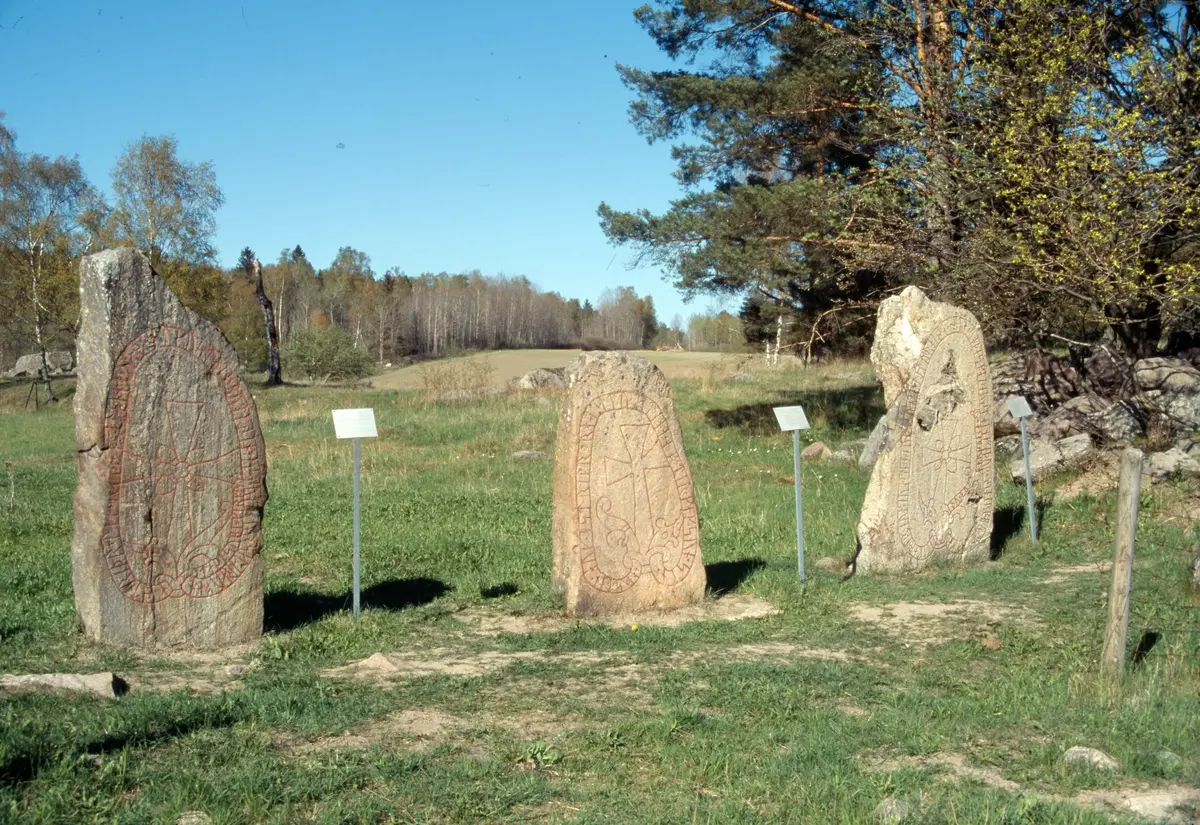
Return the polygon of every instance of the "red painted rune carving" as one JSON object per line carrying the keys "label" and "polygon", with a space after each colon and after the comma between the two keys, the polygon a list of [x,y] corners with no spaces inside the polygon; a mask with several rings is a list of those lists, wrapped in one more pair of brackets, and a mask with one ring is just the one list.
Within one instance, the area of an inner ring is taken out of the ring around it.
{"label": "red painted rune carving", "polygon": [[110,456],[106,518],[101,540],[105,559],[119,590],[130,600],[146,603],[173,598],[205,598],[226,590],[240,578],[262,545],[259,529],[265,462],[249,396],[232,367],[220,361],[217,351],[188,332],[166,327],[144,332],[125,347],[116,361],[105,415],[104,440]]}

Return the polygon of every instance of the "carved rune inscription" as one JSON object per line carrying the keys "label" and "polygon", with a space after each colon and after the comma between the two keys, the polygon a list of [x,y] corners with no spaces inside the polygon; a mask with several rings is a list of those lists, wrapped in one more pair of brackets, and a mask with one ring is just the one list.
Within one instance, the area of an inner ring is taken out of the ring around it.
{"label": "carved rune inscription", "polygon": [[990,515],[994,505],[993,460],[989,450],[992,434],[992,399],[982,338],[967,318],[950,318],[943,322],[926,345],[911,376],[901,403],[900,420],[908,423],[898,450],[898,483],[894,486],[900,543],[912,559],[922,563],[966,545],[980,529],[990,530]]}
{"label": "carved rune inscription", "polygon": [[693,566],[699,551],[698,526],[693,490],[686,464],[674,441],[666,417],[656,402],[638,393],[618,392],[597,397],[585,408],[580,419],[576,487],[582,578],[590,586],[604,593],[620,593],[631,589],[646,573],[664,585],[681,583]]}
{"label": "carved rune inscription", "polygon": [[230,588],[248,567],[261,545],[256,501],[265,462],[252,419],[252,402],[231,365],[220,360],[217,351],[190,333],[163,326],[131,340],[116,361],[105,412],[104,441],[111,453],[106,518],[101,538],[105,561],[121,594],[142,604],[172,598],[206,598]]}

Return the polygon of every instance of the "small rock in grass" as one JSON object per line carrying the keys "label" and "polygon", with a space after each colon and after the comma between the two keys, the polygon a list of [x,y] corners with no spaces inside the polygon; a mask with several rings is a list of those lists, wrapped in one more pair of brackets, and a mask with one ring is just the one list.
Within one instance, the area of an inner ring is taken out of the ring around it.
{"label": "small rock in grass", "polygon": [[206,813],[202,811],[188,811],[182,813],[177,821],[176,825],[212,825],[212,818]]}
{"label": "small rock in grass", "polygon": [[1169,750],[1165,749],[1158,751],[1155,755],[1155,759],[1163,770],[1168,773],[1176,773],[1182,766],[1182,760],[1180,756]]}
{"label": "small rock in grass", "polygon": [[889,796],[883,800],[875,810],[875,814],[883,825],[897,825],[906,819],[909,813],[909,805],[906,801]]}
{"label": "small rock in grass", "polygon": [[806,447],[801,453],[801,458],[809,460],[826,460],[832,456],[832,452],[829,447],[820,441],[816,441]]}
{"label": "small rock in grass", "polygon": [[989,636],[982,641],[984,647],[990,650],[997,651],[1002,648],[1002,642],[996,636]]}
{"label": "small rock in grass", "polygon": [[546,458],[546,453],[538,450],[521,450],[511,454],[511,458],[518,460],[540,460]]}
{"label": "small rock in grass", "polygon": [[820,569],[835,573],[840,573],[845,571],[848,565],[844,560],[839,559],[832,557],[824,557],[816,561],[815,564]]}
{"label": "small rock in grass", "polygon": [[1069,765],[1075,766],[1090,767],[1097,770],[1116,772],[1120,770],[1120,764],[1111,756],[1097,749],[1079,746],[1073,746],[1066,751],[1062,758],[1063,762]]}
{"label": "small rock in grass", "polygon": [[247,672],[247,668],[241,664],[231,664],[226,667],[227,674],[231,677],[238,677],[242,676]]}
{"label": "small rock in grass", "polygon": [[51,674],[9,675],[0,676],[0,690],[24,691],[77,692],[90,693],[106,698],[114,698],[123,694],[129,689],[127,683],[114,673],[76,674]]}

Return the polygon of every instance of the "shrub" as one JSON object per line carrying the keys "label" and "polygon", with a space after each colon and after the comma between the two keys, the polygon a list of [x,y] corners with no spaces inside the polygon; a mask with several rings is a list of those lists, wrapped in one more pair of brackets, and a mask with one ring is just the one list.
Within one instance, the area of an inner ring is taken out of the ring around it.
{"label": "shrub", "polygon": [[284,355],[283,364],[291,373],[313,379],[330,380],[341,380],[362,378],[372,372],[373,363],[369,353],[355,346],[348,333],[335,326],[318,326],[294,334]]}

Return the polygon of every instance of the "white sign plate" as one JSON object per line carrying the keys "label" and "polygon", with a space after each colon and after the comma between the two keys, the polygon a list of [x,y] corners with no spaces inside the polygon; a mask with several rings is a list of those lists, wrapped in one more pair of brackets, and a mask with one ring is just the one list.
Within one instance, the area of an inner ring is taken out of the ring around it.
{"label": "white sign plate", "polygon": [[1020,419],[1032,415],[1033,413],[1026,399],[1021,396],[1011,396],[1006,401],[1006,405],[1008,410],[1015,419]]}
{"label": "white sign plate", "polygon": [[777,407],[773,409],[781,430],[785,432],[799,430],[807,430],[810,426],[802,406]]}
{"label": "white sign plate", "polygon": [[373,409],[368,407],[361,409],[345,409],[332,411],[335,432],[337,439],[360,438],[370,438],[377,437],[377,432]]}

